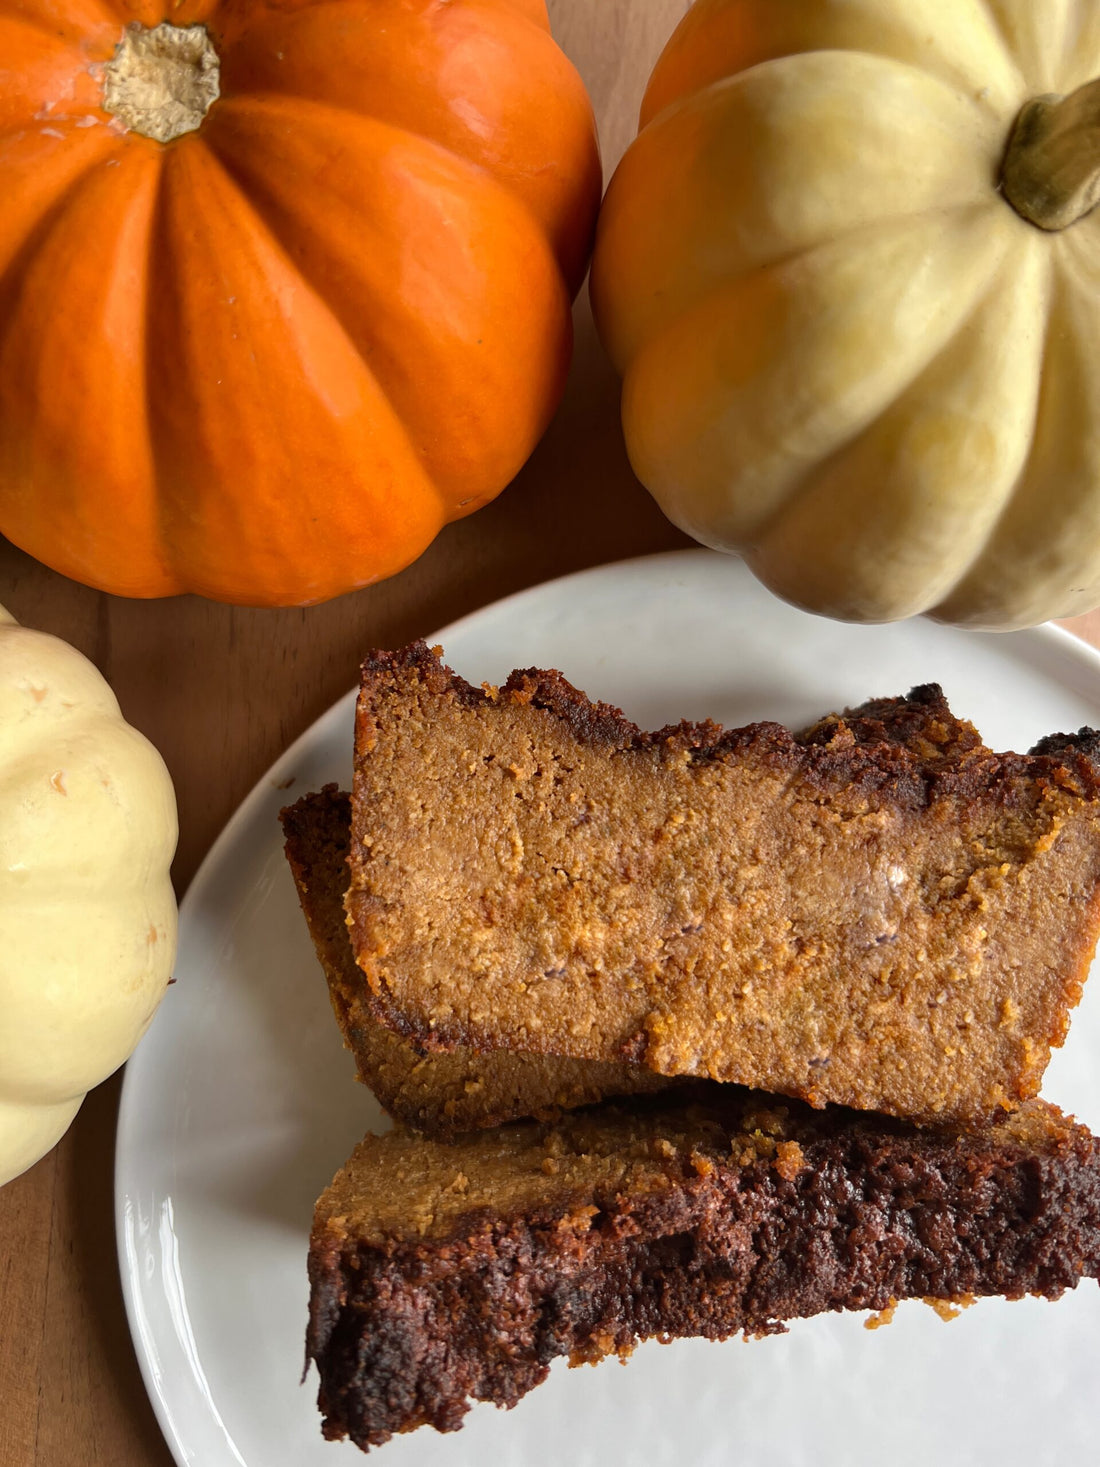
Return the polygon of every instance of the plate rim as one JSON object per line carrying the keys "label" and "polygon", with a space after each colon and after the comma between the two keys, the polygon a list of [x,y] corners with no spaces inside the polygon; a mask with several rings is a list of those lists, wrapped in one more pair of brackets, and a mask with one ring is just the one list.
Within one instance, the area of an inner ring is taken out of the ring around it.
{"label": "plate rim", "polygon": [[[130,1341],[158,1427],[177,1467],[195,1467],[195,1460],[182,1443],[172,1422],[168,1400],[154,1378],[153,1364],[138,1323],[137,1284],[126,1254],[126,1212],[132,1193],[126,1189],[127,1167],[124,1150],[135,1107],[136,1080],[128,1062],[124,1064],[112,1156],[113,1221],[116,1257]],[[258,777],[221,827],[195,871],[178,906],[180,933],[193,908],[198,906],[223,857],[304,750],[314,743],[324,725],[345,719],[353,711],[358,688],[354,685],[308,724]],[[485,603],[424,637],[429,645],[445,644],[486,614],[499,612],[564,585],[605,576],[609,572],[628,574],[644,566],[671,566],[676,563],[727,562],[732,572],[760,582],[742,560],[699,546],[690,546],[596,564],[539,582]],[[1100,674],[1100,650],[1054,621],[1002,634],[932,622],[972,636],[1013,637],[1050,645],[1091,671]],[[773,599],[793,611],[803,610],[777,596]],[[227,1434],[227,1443],[239,1461],[239,1454]],[[836,623],[848,627],[860,624]]]}

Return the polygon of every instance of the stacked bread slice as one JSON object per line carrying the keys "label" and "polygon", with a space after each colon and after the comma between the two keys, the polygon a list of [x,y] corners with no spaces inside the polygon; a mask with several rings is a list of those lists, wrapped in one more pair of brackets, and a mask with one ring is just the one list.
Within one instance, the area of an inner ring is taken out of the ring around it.
{"label": "stacked bread slice", "polygon": [[1058,1293],[1100,1270],[1100,1141],[1036,1097],[1051,1047],[1063,1041],[1100,928],[1100,760],[1092,733],[1053,738],[1027,756],[993,754],[931,687],[826,719],[801,736],[769,723],[731,731],[688,723],[648,735],[550,672],[517,672],[501,690],[471,688],[422,644],[365,662],[357,714],[354,790],[311,794],[283,814],[288,856],[345,1042],[398,1129],[364,1141],[318,1203],[311,1242],[309,1352],[319,1369],[326,1434],[370,1446],[423,1423],[454,1429],[473,1398],[511,1406],[563,1355],[575,1361],[627,1353],[640,1338],[765,1333],[822,1310],[885,1308],[898,1299]]}

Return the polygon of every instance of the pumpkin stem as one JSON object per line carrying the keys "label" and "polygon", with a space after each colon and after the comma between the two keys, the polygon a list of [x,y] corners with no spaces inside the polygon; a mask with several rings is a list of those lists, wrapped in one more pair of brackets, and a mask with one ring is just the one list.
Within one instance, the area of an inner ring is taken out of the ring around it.
{"label": "pumpkin stem", "polygon": [[1014,125],[1002,167],[1001,187],[1010,204],[1026,220],[1046,231],[1061,231],[1088,214],[1100,201],[1100,78],[1064,97],[1052,95],[1035,98],[1024,105]]}
{"label": "pumpkin stem", "polygon": [[150,29],[135,23],[128,27],[110,62],[104,67],[103,108],[129,129],[164,144],[190,131],[198,129],[219,93],[220,61],[204,25],[179,27],[163,22]]}

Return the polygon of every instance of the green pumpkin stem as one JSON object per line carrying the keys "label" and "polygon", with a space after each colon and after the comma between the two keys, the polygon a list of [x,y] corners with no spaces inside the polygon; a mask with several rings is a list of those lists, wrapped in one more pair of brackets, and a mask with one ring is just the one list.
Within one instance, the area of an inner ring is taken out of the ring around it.
{"label": "green pumpkin stem", "polygon": [[1035,98],[1024,105],[1014,125],[1002,167],[1001,188],[1010,205],[1027,221],[1048,232],[1064,230],[1092,211],[1100,200],[1100,78],[1063,97],[1052,95]]}

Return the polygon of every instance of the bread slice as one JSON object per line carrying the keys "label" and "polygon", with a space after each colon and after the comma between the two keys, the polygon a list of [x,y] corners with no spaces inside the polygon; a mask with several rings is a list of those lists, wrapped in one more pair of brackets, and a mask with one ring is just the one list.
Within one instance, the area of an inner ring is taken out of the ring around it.
{"label": "bread slice", "polygon": [[881,1310],[910,1297],[949,1301],[987,1295],[1054,1297],[1100,1271],[1100,1142],[1038,1100],[985,1132],[911,1128],[900,1122],[830,1108],[821,1113],[732,1087],[700,1086],[570,1114],[557,1124],[520,1123],[446,1145],[397,1134],[366,1138],[318,1202],[311,1236],[308,1356],[318,1364],[324,1435],[369,1447],[424,1423],[446,1432],[460,1426],[470,1398],[510,1406],[546,1377],[551,1360],[566,1355],[574,1363],[629,1352],[639,1338],[778,1333],[786,1321],[836,1310]]}
{"label": "bread slice", "polygon": [[390,1115],[435,1137],[586,1104],[607,1096],[657,1090],[671,1083],[653,1072],[622,1064],[591,1062],[507,1053],[481,1055],[468,1051],[429,1055],[377,1024],[365,1003],[366,982],[352,955],[343,902],[348,879],[347,858],[350,835],[350,796],[331,784],[281,812],[286,852],[310,934],[327,980],[331,1001],[345,1044],[354,1053],[358,1074]]}
{"label": "bread slice", "polygon": [[365,661],[357,712],[348,916],[376,1019],[426,1049],[507,1049],[644,1065],[665,1075],[695,1075],[927,1121],[985,1119],[1037,1093],[1052,1045],[1061,1045],[1083,985],[1100,926],[1100,742],[1092,732],[1049,740],[1034,755],[993,754],[932,686],[825,720],[800,738],[768,722],[725,732],[705,722],[644,734],[612,707],[591,702],[553,671],[514,672],[501,690],[472,688],[421,644]]}

